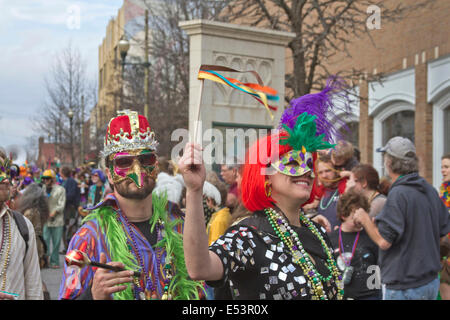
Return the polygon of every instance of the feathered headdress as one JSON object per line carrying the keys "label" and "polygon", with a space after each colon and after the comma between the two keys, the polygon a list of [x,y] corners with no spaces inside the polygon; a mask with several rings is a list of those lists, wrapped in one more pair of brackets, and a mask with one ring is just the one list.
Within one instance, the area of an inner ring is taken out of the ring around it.
{"label": "feathered headdress", "polygon": [[282,115],[280,121],[279,129],[284,129],[288,133],[287,137],[283,138],[280,144],[289,144],[295,150],[302,150],[303,146],[308,152],[312,152],[333,147],[333,140],[341,138],[342,134],[338,130],[339,127],[347,128],[344,121],[342,121],[338,115],[340,113],[345,115],[349,114],[350,109],[348,96],[345,92],[346,84],[341,80],[337,78],[332,78],[327,81],[326,87],[320,92],[305,95],[290,101],[291,107],[286,109]]}

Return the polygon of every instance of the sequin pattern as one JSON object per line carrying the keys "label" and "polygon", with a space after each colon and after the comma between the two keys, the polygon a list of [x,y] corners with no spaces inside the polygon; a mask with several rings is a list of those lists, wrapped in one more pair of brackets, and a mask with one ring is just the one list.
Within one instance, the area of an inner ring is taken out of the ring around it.
{"label": "sequin pattern", "polygon": [[[255,213],[253,218],[244,220],[239,224],[230,228],[226,233],[211,245],[210,250],[214,251],[221,259],[224,267],[224,282],[228,282],[234,299],[261,299],[280,300],[303,299],[313,299],[311,284],[298,264],[294,263],[289,250],[277,236],[271,233],[263,214]],[[333,280],[324,283],[324,288],[328,299],[336,299],[337,293],[337,288]],[[319,271],[326,273],[325,260],[319,256],[311,253],[316,261]],[[301,234],[305,235],[308,240],[315,241],[306,228],[301,228]],[[325,234],[324,230],[320,231]]]}

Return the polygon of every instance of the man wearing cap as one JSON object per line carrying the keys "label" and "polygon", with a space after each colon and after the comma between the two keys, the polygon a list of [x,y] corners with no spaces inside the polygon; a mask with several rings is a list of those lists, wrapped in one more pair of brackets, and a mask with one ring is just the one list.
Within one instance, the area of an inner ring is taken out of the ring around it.
{"label": "man wearing cap", "polygon": [[[11,183],[13,174],[11,168],[11,161],[0,148],[0,253],[0,300],[43,300],[42,282],[36,243],[35,230],[30,220],[18,212],[14,212],[8,205],[11,193]],[[19,228],[21,224],[28,232],[28,239],[23,235],[24,229]],[[19,222],[21,216],[22,218],[22,223]]]}
{"label": "man wearing cap", "polygon": [[60,185],[56,184],[56,175],[54,171],[50,169],[44,171],[42,178],[44,185],[44,190],[48,200],[49,212],[49,218],[43,228],[43,237],[47,247],[47,255],[49,258],[49,267],[55,269],[59,268],[59,250],[63,234],[64,220],[64,212],[66,201],[66,190]]}
{"label": "man wearing cap", "polygon": [[[200,283],[190,280],[185,265],[181,232],[183,217],[182,212],[164,196],[152,195],[157,174],[156,148],[157,142],[146,118],[131,110],[123,110],[109,122],[105,138],[103,156],[105,161],[106,175],[113,191],[94,207],[83,221],[84,223],[71,240],[68,250],[76,249],[85,253],[90,260],[118,267],[124,270],[115,272],[102,268],[85,267],[80,270],[66,264],[61,283],[59,299],[127,300],[186,299],[198,298]],[[138,271],[142,275],[138,276],[133,271]]]}
{"label": "man wearing cap", "polygon": [[380,247],[379,262],[381,273],[381,281],[384,285],[383,300],[395,300],[424,299],[433,300],[437,297],[439,286],[438,273],[440,269],[440,253],[439,248],[440,238],[444,237],[450,230],[450,222],[449,215],[438,195],[437,191],[423,178],[418,175],[418,160],[414,145],[409,139],[401,137],[394,137],[387,142],[386,146],[377,150],[384,153],[384,166],[393,182],[391,186],[385,206],[373,221],[363,209],[358,209],[354,216],[355,222],[363,226],[371,238]]}

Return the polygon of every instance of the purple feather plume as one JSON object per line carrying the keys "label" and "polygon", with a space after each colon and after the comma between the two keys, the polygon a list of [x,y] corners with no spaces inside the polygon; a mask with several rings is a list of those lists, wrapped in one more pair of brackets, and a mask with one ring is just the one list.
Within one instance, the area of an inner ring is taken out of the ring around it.
{"label": "purple feather plume", "polygon": [[348,89],[345,82],[336,77],[328,78],[325,88],[320,92],[306,95],[290,100],[291,107],[287,108],[282,115],[280,121],[279,130],[283,125],[287,125],[291,129],[295,126],[297,119],[300,114],[305,112],[316,117],[317,135],[325,134],[325,140],[331,143],[335,139],[339,140],[344,138],[337,128],[343,128],[349,131],[348,127],[341,118],[350,114],[350,101],[347,92]]}

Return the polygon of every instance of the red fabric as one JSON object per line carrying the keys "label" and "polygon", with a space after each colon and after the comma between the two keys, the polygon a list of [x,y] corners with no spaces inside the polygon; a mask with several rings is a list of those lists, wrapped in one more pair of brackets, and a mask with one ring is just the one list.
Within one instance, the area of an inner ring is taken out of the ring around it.
{"label": "red fabric", "polygon": [[[110,123],[107,132],[107,136],[108,138],[108,133],[113,136],[114,136],[120,133],[121,129],[125,132],[130,134],[129,139],[132,139],[131,132],[131,126],[129,118],[127,115],[122,115],[113,119]],[[150,128],[148,121],[144,116],[140,115],[138,116],[139,122],[139,132],[143,133],[147,131],[148,128]],[[119,140],[118,136],[115,140],[117,141]]]}

